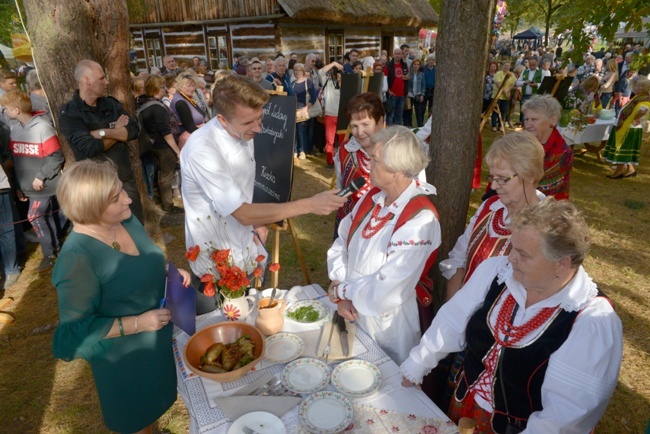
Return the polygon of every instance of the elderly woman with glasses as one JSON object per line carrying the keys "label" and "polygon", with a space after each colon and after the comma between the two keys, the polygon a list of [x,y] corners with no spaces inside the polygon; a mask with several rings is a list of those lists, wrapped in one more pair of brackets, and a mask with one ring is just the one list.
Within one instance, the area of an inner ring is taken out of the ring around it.
{"label": "elderly woman with glasses", "polygon": [[[311,78],[308,78],[305,73],[305,65],[301,63],[296,63],[293,68],[295,79],[292,85],[297,101],[297,108],[302,117],[309,116],[309,108],[318,102],[318,93]],[[305,121],[297,123],[296,128],[296,143],[294,151],[294,158],[305,159],[305,154],[310,154],[313,149],[313,138],[314,118],[309,118]]]}
{"label": "elderly woman with glasses", "polygon": [[545,154],[544,163],[545,174],[539,182],[539,189],[547,196],[553,196],[557,199],[569,199],[569,192],[570,176],[574,157],[573,150],[567,144],[557,128],[562,109],[560,103],[550,95],[534,95],[523,104],[521,109],[525,116],[525,129],[534,135],[543,145]]}
{"label": "elderly woman with glasses", "polygon": [[433,262],[441,239],[437,212],[426,195],[436,194],[433,186],[413,179],[428,165],[429,158],[415,135],[408,128],[394,126],[380,131],[370,138],[370,181],[374,187],[364,195],[340,224],[337,238],[328,252],[328,272],[332,283],[329,288],[330,300],[338,304],[338,314],[350,321],[355,321],[376,340],[380,347],[397,363],[404,361],[412,347],[416,345],[430,318],[426,317],[432,298],[418,283]]}
{"label": "elderly woman with glasses", "polygon": [[622,355],[622,325],[610,302],[599,290],[582,266],[590,247],[588,225],[572,203],[549,198],[544,201],[522,208],[512,221],[511,250],[509,255],[490,258],[482,263],[462,289],[442,307],[421,341],[401,366],[404,387],[421,383],[423,376],[449,353],[465,350],[466,355],[458,377],[458,382],[449,411],[450,418],[456,422],[462,417],[471,417],[477,422],[476,433],[570,433],[590,433],[604,412],[616,386]]}
{"label": "elderly woman with glasses", "polygon": [[198,84],[198,80],[196,76],[188,73],[181,73],[176,80],[176,92],[173,97],[171,103],[171,108],[181,121],[181,135],[179,144],[181,148],[191,133],[200,127],[203,126],[207,119],[207,115],[205,111],[201,109],[200,105],[195,97]]}
{"label": "elderly woman with glasses", "polygon": [[447,284],[447,299],[449,299],[467,282],[478,265],[489,257],[507,255],[510,251],[510,224],[514,216],[527,205],[537,203],[545,197],[536,187],[544,172],[543,167],[544,151],[540,143],[532,134],[523,131],[511,133],[495,141],[485,156],[485,161],[489,169],[488,181],[497,194],[484,201],[471,219],[465,231],[457,241],[448,258],[440,263],[443,276],[449,280]]}

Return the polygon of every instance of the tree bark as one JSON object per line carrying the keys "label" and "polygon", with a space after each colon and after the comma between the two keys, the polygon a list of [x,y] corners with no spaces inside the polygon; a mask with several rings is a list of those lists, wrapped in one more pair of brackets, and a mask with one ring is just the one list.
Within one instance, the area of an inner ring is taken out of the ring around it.
{"label": "tree bark", "polygon": [[[34,62],[37,68],[40,80],[49,102],[55,124],[57,125],[61,106],[71,99],[77,85],[73,75],[76,64],[83,59],[92,59],[104,67],[109,83],[109,94],[119,100],[130,113],[135,113],[135,102],[130,92],[129,51],[129,24],[127,8],[125,0],[88,0],[81,2],[72,2],[64,0],[22,0],[26,27],[32,43]],[[145,222],[150,232],[157,232],[159,220],[153,202],[149,200],[144,183],[136,140],[129,144],[131,151],[131,163],[143,203],[145,214]],[[67,162],[74,162],[74,156],[64,136],[59,133],[59,139]]]}
{"label": "tree bark", "polygon": [[487,60],[490,24],[494,13],[496,0],[443,0],[437,47],[437,62],[436,85],[430,144],[431,163],[427,169],[427,178],[437,189],[437,195],[432,198],[439,212],[442,231],[442,240],[437,261],[430,274],[435,280],[437,300],[434,305],[435,310],[444,302],[446,281],[442,276],[438,268],[439,261],[447,258],[450,251],[465,228],[470,196],[474,163],[477,156],[483,85]]}

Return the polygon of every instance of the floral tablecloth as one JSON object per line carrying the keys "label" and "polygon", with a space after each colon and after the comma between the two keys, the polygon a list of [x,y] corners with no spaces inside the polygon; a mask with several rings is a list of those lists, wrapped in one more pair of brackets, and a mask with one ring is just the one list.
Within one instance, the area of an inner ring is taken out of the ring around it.
{"label": "floral tablecloth", "polygon": [[[374,363],[381,371],[383,379],[380,389],[373,395],[367,398],[351,400],[355,407],[355,423],[345,432],[393,432],[454,433],[458,430],[424,393],[414,388],[405,388],[401,386],[401,376],[399,368],[361,328],[357,327],[356,338],[366,351],[356,357]],[[238,381],[227,383],[219,383],[204,379],[193,374],[185,365],[182,354],[189,336],[176,328],[173,342],[176,361],[178,390],[190,414],[190,432],[198,434],[225,434],[232,423],[214,402],[214,398],[233,394],[240,388],[266,374],[272,374],[279,378],[285,364],[266,365],[258,364],[255,369]],[[288,298],[288,303],[294,300],[319,299],[333,308],[320,285],[312,285],[281,292],[281,297]],[[301,433],[297,407],[281,417],[289,433]],[[197,330],[224,320],[220,312],[216,311],[197,318]],[[287,320],[284,331],[296,332],[319,328],[318,325],[300,325]],[[254,323],[254,317],[248,317],[247,322]],[[414,430],[420,425],[422,430]]]}

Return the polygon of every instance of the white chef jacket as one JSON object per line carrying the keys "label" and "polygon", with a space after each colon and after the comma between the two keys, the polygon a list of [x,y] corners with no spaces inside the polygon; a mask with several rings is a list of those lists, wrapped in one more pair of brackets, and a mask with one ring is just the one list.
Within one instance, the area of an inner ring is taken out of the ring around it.
{"label": "white chef jacket", "polygon": [[251,273],[257,265],[254,261],[258,254],[264,253],[263,247],[255,245],[252,225],[241,225],[231,214],[245,203],[252,203],[255,173],[255,163],[253,149],[253,140],[245,141],[232,137],[222,126],[216,118],[214,118],[191,135],[181,152],[182,191],[185,214],[186,247],[199,245],[201,252],[198,260],[190,263],[193,273],[199,277],[209,272],[207,267],[209,263],[208,251],[209,243],[214,243],[214,247],[221,249],[230,249],[235,264],[246,267],[246,273]]}

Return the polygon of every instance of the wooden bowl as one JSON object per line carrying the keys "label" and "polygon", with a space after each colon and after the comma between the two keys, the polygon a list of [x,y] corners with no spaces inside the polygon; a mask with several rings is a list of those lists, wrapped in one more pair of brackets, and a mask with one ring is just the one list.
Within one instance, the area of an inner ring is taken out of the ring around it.
{"label": "wooden bowl", "polygon": [[[219,382],[230,382],[238,380],[251,370],[258,362],[264,353],[265,345],[264,338],[261,332],[255,327],[246,323],[240,322],[232,322],[228,321],[215,324],[207,327],[195,333],[189,340],[185,348],[184,354],[186,363],[190,370],[199,376]],[[255,359],[246,365],[238,369],[224,373],[209,373],[199,369],[200,361],[201,357],[209,347],[215,343],[219,343],[230,344],[246,334],[249,335],[255,345],[254,355]]]}

